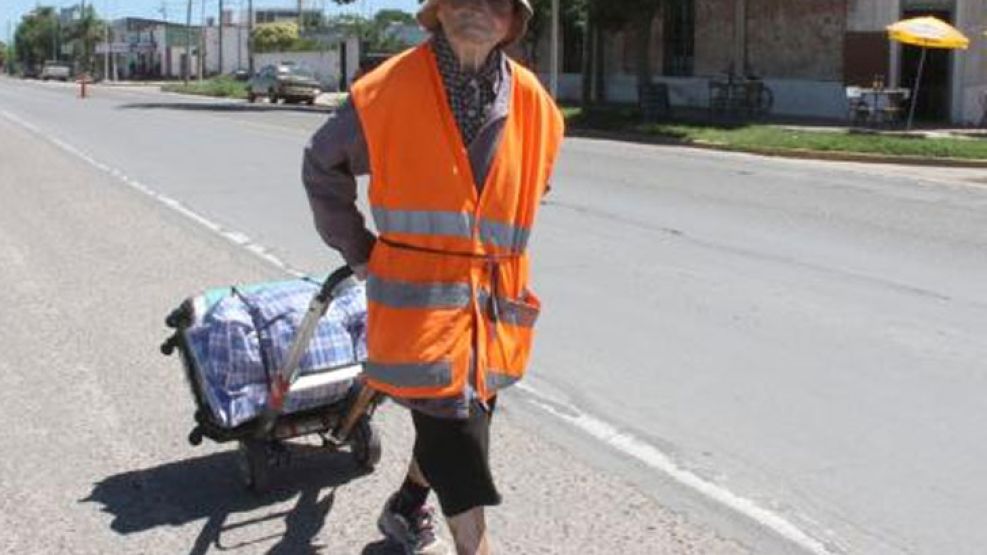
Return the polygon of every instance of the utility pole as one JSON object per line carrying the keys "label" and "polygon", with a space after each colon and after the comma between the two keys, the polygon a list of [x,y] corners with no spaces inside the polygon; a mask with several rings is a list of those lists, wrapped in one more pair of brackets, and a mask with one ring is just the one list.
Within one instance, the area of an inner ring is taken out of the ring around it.
{"label": "utility pole", "polygon": [[254,73],[254,62],[253,31],[254,21],[253,2],[252,0],[248,0],[248,43],[247,47],[248,53],[248,71],[250,76],[252,77]]}
{"label": "utility pole", "polygon": [[185,47],[185,62],[182,67],[184,84],[187,88],[190,71],[191,55],[191,24],[192,4],[192,0],[187,0],[186,36]]}
{"label": "utility pole", "polygon": [[297,0],[298,18],[298,27],[299,35],[300,37],[304,29],[303,6],[303,0]]}
{"label": "utility pole", "polygon": [[[110,28],[108,20],[105,24],[105,35],[104,39],[105,43],[104,56],[104,80],[110,81],[110,79],[109,50],[110,52]],[[93,64],[95,67],[95,62]]]}
{"label": "utility pole", "polygon": [[205,0],[201,0],[200,7],[200,27],[199,32],[197,73],[198,81],[202,81],[204,76],[205,48],[205,34],[206,30],[205,11]]}
{"label": "utility pole", "polygon": [[224,19],[223,0],[219,0],[218,39],[218,50],[219,72],[221,75],[224,73],[223,56],[224,51],[223,46],[224,24],[223,17]]}

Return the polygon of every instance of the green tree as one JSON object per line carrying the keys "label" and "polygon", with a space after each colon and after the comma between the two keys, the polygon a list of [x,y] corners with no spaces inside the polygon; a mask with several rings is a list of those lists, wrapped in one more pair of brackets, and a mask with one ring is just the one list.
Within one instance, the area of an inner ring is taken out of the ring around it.
{"label": "green tree", "polygon": [[392,23],[411,24],[416,24],[417,22],[413,14],[397,9],[384,9],[378,11],[374,16],[373,20],[376,25],[384,29]]}
{"label": "green tree", "polygon": [[23,17],[15,32],[14,42],[19,62],[23,64],[27,70],[38,70],[46,59],[57,59],[57,51],[59,35],[59,23],[53,7],[39,7]]}
{"label": "green tree", "polygon": [[298,25],[294,22],[283,21],[258,25],[253,32],[253,40],[254,48],[259,52],[266,52],[285,51],[290,49],[299,39]]}
{"label": "green tree", "polygon": [[[546,39],[550,40],[551,26],[551,12],[552,0],[534,0],[532,3],[533,15],[528,25],[528,31],[521,43],[526,58],[533,67],[538,67],[538,45]],[[563,30],[585,29],[588,14],[587,9],[588,0],[560,0],[560,25]]]}
{"label": "green tree", "polygon": [[79,19],[75,21],[64,30],[63,35],[64,40],[70,41],[73,61],[83,70],[90,71],[94,68],[95,62],[94,53],[95,45],[105,40],[106,23],[98,17],[94,7],[90,4],[82,13]]}
{"label": "green tree", "polygon": [[7,44],[0,40],[0,68],[4,68],[6,66],[7,54]]}
{"label": "green tree", "polygon": [[408,46],[397,37],[386,32],[393,23],[406,23],[409,19],[414,22],[414,17],[410,14],[396,10],[383,10],[376,14],[373,19],[367,19],[359,15],[351,14],[342,14],[332,19],[330,23],[333,27],[344,30],[350,35],[358,37],[365,51],[372,52],[395,52],[403,49]]}

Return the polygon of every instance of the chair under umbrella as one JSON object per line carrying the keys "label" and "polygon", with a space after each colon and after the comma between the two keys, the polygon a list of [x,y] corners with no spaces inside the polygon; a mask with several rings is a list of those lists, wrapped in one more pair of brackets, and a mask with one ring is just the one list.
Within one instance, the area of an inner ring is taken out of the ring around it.
{"label": "chair under umbrella", "polygon": [[912,96],[907,125],[907,129],[911,129],[927,52],[929,48],[956,50],[968,48],[970,41],[963,33],[947,23],[935,17],[927,16],[902,20],[887,27],[889,38],[901,43],[922,47],[921,56],[917,75]]}

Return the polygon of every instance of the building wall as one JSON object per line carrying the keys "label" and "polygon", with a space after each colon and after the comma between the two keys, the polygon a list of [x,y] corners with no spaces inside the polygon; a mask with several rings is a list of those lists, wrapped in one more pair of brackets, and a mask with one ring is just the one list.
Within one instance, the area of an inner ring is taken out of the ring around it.
{"label": "building wall", "polygon": [[957,27],[971,39],[969,50],[954,53],[954,77],[952,118],[955,123],[965,125],[978,125],[987,114],[987,56],[987,38],[983,34],[987,25],[987,4],[981,0],[958,0],[955,19]]}
{"label": "building wall", "polygon": [[789,0],[746,0],[747,5],[746,14],[747,62],[754,74],[764,77],[791,79],[808,79],[828,81],[842,81],[843,69],[843,57],[842,48],[846,26],[846,0],[803,0],[796,2]]}
{"label": "building wall", "polygon": [[[341,61],[341,50],[338,46],[324,51],[269,53],[261,53],[255,54],[255,66],[258,70],[265,65],[291,62],[308,69],[314,73],[316,78],[323,86],[324,90],[331,91],[336,91],[340,87]],[[360,52],[358,39],[354,38],[346,39],[347,70],[346,83],[350,83],[359,65]]]}
{"label": "building wall", "polygon": [[258,70],[265,65],[291,62],[312,71],[320,82],[327,86],[334,83],[338,83],[340,71],[339,49],[330,51],[263,53],[255,54],[255,66]]}
{"label": "building wall", "polygon": [[[165,49],[166,64],[163,64],[164,67],[165,77],[178,78],[183,77],[181,60],[185,52],[185,47],[170,46]],[[189,75],[192,79],[197,75],[198,69],[198,56],[195,54],[194,45],[189,63]]]}
{"label": "building wall", "polygon": [[[865,44],[884,49],[876,58],[874,73],[885,73],[888,84],[895,86],[898,75],[898,47],[886,42],[885,27],[901,18],[903,8],[918,7],[953,9],[955,22],[971,39],[971,49],[954,55],[953,120],[958,123],[975,124],[983,115],[982,97],[987,93],[987,38],[982,37],[987,18],[987,0],[696,0],[696,14],[694,78],[661,77],[662,25],[660,14],[654,23],[652,53],[656,79],[669,85],[673,105],[701,107],[707,103],[709,78],[721,77],[729,71],[743,72],[745,56],[750,70],[763,78],[775,92],[775,114],[841,119],[846,117],[847,106],[844,89],[849,63],[856,56],[846,45]],[[612,33],[603,40],[607,99],[618,102],[635,102],[636,95],[631,38],[625,33]],[[577,99],[581,91],[580,76],[574,74],[561,77],[561,98]],[[547,38],[541,48],[545,55],[539,58],[539,71],[545,73],[548,69]],[[887,63],[879,63],[882,56],[887,58]]]}
{"label": "building wall", "polygon": [[885,28],[899,19],[901,11],[900,0],[853,0],[847,3],[847,30],[851,32],[884,32]]}
{"label": "building wall", "polygon": [[694,73],[698,76],[713,76],[727,74],[732,66],[737,73],[741,71],[736,45],[736,17],[738,6],[737,0],[696,0],[695,59]]}
{"label": "building wall", "polygon": [[[238,69],[246,69],[248,65],[248,33],[246,28],[230,26],[224,27],[206,27],[205,32],[205,71],[210,74],[219,73],[228,74]],[[219,32],[223,33],[223,68],[219,67]]]}

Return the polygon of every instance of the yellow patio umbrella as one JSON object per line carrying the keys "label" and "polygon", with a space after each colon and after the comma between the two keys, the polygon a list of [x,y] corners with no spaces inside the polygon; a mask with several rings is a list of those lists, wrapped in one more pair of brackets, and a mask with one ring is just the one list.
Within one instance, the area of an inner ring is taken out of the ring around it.
{"label": "yellow patio umbrella", "polygon": [[964,34],[944,21],[934,17],[927,16],[902,20],[887,27],[889,38],[898,42],[921,47],[922,51],[918,72],[913,92],[907,127],[911,130],[921,78],[924,68],[928,48],[947,49],[965,49],[969,47],[970,41]]}

